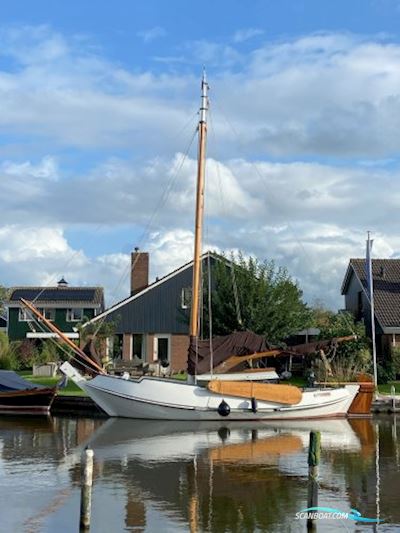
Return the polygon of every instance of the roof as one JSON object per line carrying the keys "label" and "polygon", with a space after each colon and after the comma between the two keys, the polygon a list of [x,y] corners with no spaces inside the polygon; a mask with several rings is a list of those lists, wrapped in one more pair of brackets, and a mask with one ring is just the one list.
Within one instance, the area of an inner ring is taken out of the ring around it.
{"label": "roof", "polygon": [[[143,295],[184,271],[193,266],[193,260],[185,264],[168,274],[161,278],[158,278],[152,283],[139,292],[126,298],[119,302],[118,302],[86,323],[85,325],[90,324],[88,323],[96,322],[111,313],[137,299],[143,296]],[[230,260],[214,252],[208,251],[202,254],[201,259],[204,260],[209,256],[217,260],[222,261],[231,264]]]}
{"label": "roof", "polygon": [[[400,259],[372,259],[372,266],[374,297],[375,315],[382,327],[400,327]],[[352,275],[355,274],[368,298],[366,268],[365,269],[366,259],[350,259],[349,265],[342,285],[342,294],[346,294]]]}
{"label": "roof", "polygon": [[62,303],[66,305],[69,304],[78,305],[76,304],[102,306],[104,305],[104,293],[102,287],[15,287],[10,290],[10,295],[8,301],[10,303],[14,302],[19,303],[21,298],[31,301],[35,301],[36,305],[45,304],[58,304]]}

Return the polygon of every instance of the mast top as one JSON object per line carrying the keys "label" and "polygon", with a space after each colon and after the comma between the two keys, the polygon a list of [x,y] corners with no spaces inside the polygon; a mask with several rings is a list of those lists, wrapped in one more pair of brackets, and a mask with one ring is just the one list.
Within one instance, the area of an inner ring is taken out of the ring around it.
{"label": "mast top", "polygon": [[208,100],[208,90],[209,88],[206,77],[206,71],[204,67],[203,68],[203,73],[201,85],[201,94],[200,117],[200,123],[207,123]]}

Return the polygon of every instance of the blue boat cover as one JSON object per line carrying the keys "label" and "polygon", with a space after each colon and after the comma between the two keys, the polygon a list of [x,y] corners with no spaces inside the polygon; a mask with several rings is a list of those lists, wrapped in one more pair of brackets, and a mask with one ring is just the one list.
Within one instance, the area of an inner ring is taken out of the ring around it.
{"label": "blue boat cover", "polygon": [[45,388],[44,386],[35,384],[25,380],[14,371],[0,370],[0,391],[17,391],[37,389],[41,388]]}

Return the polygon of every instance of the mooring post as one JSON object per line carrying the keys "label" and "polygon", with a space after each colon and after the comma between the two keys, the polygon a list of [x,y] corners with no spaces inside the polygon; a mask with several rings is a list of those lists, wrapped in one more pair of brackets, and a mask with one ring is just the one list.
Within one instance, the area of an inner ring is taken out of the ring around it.
{"label": "mooring post", "polygon": [[80,521],[80,531],[86,531],[90,528],[91,512],[91,498],[92,490],[93,468],[93,450],[89,448],[85,448],[83,456],[83,465],[82,469],[83,473],[82,479],[81,494]]}
{"label": "mooring post", "polygon": [[[318,467],[320,460],[321,436],[319,431],[311,431],[310,434],[308,458],[308,464],[309,468],[308,473],[308,508],[314,507],[318,507]],[[315,530],[315,520],[310,518],[311,519],[307,519],[307,530]]]}

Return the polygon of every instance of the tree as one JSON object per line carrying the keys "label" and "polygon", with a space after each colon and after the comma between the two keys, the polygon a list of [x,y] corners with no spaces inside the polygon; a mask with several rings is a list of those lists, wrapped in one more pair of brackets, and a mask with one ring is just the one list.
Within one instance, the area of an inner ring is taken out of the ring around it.
{"label": "tree", "polygon": [[0,316],[3,316],[5,313],[5,306],[4,306],[6,299],[7,301],[8,293],[8,288],[7,290],[4,286],[0,285]]}
{"label": "tree", "polygon": [[[212,326],[214,335],[222,335],[241,330],[250,330],[266,337],[269,342],[275,343],[281,341],[295,332],[309,326],[311,322],[311,313],[307,306],[302,300],[302,292],[285,268],[277,267],[273,261],[266,261],[260,262],[256,257],[245,258],[241,252],[236,257],[232,254],[228,262],[224,256],[219,260],[211,262],[212,296]],[[207,270],[204,275],[204,323],[208,325],[208,298],[207,281],[208,275]]]}

